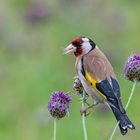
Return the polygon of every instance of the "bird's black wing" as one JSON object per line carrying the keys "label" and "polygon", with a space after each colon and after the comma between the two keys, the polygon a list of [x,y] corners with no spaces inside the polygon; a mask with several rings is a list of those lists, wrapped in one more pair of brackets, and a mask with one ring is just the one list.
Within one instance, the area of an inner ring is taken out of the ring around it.
{"label": "bird's black wing", "polygon": [[125,113],[125,110],[124,109],[121,101],[120,88],[116,79],[111,78],[111,85],[110,82],[106,79],[98,83],[96,83],[96,87],[107,99],[108,103],[118,109],[123,113]]}

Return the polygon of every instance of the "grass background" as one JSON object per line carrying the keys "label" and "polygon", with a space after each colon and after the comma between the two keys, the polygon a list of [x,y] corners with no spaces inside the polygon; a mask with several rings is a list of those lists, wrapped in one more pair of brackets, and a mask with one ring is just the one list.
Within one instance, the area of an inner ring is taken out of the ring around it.
{"label": "grass background", "polygon": [[[76,75],[74,67],[75,59],[72,55],[63,56],[63,50],[75,37],[84,36],[92,38],[100,48],[107,55],[113,66],[119,81],[121,87],[123,104],[126,104],[129,95],[132,87],[132,83],[124,79],[123,74],[123,65],[128,56],[133,53],[140,53],[140,19],[139,15],[140,11],[140,1],[136,0],[135,1],[127,0],[122,1],[120,0],[115,1],[109,0],[106,1],[102,0],[86,0],[54,0],[50,1],[40,0],[12,0],[8,1],[4,0],[0,0],[0,86],[0,140],[51,140],[53,135],[53,120],[47,111],[47,105],[51,92],[58,90],[68,91],[72,97],[73,101],[70,107],[70,116],[59,121],[57,125],[57,140],[83,140],[83,133],[81,119],[79,111],[81,107],[79,97],[75,96],[72,86],[73,78]],[[115,119],[111,111],[103,106],[100,106],[95,108],[91,114],[87,118],[87,127],[89,140],[108,140],[111,133],[116,123]],[[139,108],[140,88],[138,83],[131,103],[127,111],[128,115],[136,126],[136,130],[130,132],[125,136],[122,137],[118,129],[113,140],[138,140],[140,136],[140,118],[139,120],[140,113]]]}

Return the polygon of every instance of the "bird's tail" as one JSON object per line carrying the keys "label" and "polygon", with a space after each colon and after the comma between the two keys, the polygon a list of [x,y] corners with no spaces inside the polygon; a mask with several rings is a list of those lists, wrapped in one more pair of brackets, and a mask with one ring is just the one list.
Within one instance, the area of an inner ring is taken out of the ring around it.
{"label": "bird's tail", "polygon": [[111,106],[111,108],[117,120],[118,122],[119,120],[119,127],[122,135],[125,135],[127,133],[128,129],[135,129],[135,127],[131,121],[129,119],[125,113],[123,113],[118,109]]}

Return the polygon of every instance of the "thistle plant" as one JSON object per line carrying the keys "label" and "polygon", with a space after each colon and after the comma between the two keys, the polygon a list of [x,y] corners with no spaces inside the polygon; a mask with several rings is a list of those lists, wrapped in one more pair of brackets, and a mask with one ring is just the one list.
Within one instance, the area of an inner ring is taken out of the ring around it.
{"label": "thistle plant", "polygon": [[[87,133],[86,122],[85,118],[85,114],[82,114],[82,122],[84,135],[84,140],[88,140]],[[84,109],[84,105],[85,103],[84,100],[85,102],[85,97],[86,95],[85,91],[83,91],[82,98],[82,109]]]}
{"label": "thistle plant", "polygon": [[[131,56],[130,56],[125,63],[124,70],[124,75],[126,79],[132,82],[133,82],[133,84],[131,92],[129,98],[125,107],[126,111],[132,99],[133,95],[137,82],[139,82],[140,80],[140,54],[135,54]],[[118,122],[115,127],[113,131],[109,140],[113,140],[112,139],[115,133],[118,126],[119,122]]]}
{"label": "thistle plant", "polygon": [[[76,94],[81,96],[82,98],[82,109],[84,109],[85,105],[84,106],[86,99],[86,93],[83,88],[82,84],[79,78],[77,77],[79,76],[76,76],[74,81],[73,88],[75,90]],[[84,136],[84,140],[88,140],[87,133],[86,122],[85,118],[85,114],[83,112],[82,117],[82,121]]]}
{"label": "thistle plant", "polygon": [[79,78],[77,77],[79,76],[75,76],[74,79],[75,79],[73,84],[73,88],[77,95],[81,95],[82,96],[84,90],[81,82]]}
{"label": "thistle plant", "polygon": [[124,76],[129,80],[133,82],[139,82],[140,80],[140,54],[135,54],[131,56],[130,56],[126,62],[125,64],[124,71]]}
{"label": "thistle plant", "polygon": [[48,104],[48,109],[52,117],[54,117],[54,135],[53,140],[56,140],[56,121],[66,116],[69,112],[69,104],[70,104],[72,99],[71,98],[68,94],[62,91],[58,91],[54,92],[51,96],[50,100]]}

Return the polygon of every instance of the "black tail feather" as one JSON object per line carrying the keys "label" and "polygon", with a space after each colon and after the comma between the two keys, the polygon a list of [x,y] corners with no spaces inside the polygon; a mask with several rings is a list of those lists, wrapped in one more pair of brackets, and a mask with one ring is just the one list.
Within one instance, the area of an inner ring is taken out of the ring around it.
{"label": "black tail feather", "polygon": [[122,128],[119,122],[119,126],[121,134],[124,135],[128,132],[128,129],[127,128],[125,129]]}
{"label": "black tail feather", "polygon": [[126,114],[124,114],[118,109],[111,106],[111,108],[117,120],[118,122],[119,120],[119,127],[122,135],[125,135],[127,133],[128,129],[135,129],[135,127],[131,121],[129,119]]}

